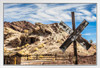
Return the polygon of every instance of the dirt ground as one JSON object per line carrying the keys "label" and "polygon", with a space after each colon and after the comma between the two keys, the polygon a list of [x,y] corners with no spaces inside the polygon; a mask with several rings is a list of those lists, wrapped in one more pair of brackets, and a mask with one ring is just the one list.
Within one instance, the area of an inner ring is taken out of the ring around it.
{"label": "dirt ground", "polygon": [[[57,60],[53,61],[47,60],[32,60],[24,61],[20,64],[23,65],[74,65],[74,60],[72,55],[70,55],[69,59],[65,60]],[[78,65],[96,65],[96,55],[92,55],[90,56],[78,56]]]}

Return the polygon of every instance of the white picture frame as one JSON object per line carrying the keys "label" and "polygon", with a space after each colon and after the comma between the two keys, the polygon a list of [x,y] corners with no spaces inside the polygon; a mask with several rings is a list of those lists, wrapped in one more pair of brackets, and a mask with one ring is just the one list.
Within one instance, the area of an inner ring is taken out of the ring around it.
{"label": "white picture frame", "polygon": [[[100,22],[99,24],[100,20],[100,1],[98,0],[0,0],[0,39],[1,37],[0,42],[0,68],[23,68],[21,67],[26,68],[85,68],[83,67],[90,68],[99,68],[100,66],[100,48],[99,50],[100,46],[100,41],[99,43],[100,39],[99,36],[100,38]],[[96,3],[97,5],[97,65],[87,65],[89,66],[85,65],[87,66],[83,65],[35,65],[37,66],[33,65],[26,65],[28,66],[24,65],[26,66],[22,65],[24,66],[20,65],[4,65],[3,62],[3,58],[4,60],[3,55],[3,43],[4,45],[3,40],[4,36],[3,35],[3,16],[4,18],[3,13],[4,15],[3,10],[4,12],[3,8],[3,4],[6,3]]]}

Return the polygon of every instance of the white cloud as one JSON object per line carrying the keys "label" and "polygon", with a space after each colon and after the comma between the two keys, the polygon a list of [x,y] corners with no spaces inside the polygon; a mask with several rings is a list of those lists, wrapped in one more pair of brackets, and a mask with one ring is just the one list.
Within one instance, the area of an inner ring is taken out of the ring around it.
{"label": "white cloud", "polygon": [[81,11],[84,15],[88,15],[91,16],[91,12],[88,11],[83,9],[84,10],[80,10],[80,13]]}
{"label": "white cloud", "polygon": [[81,35],[87,35],[88,36],[96,34],[97,33],[86,33]]}
{"label": "white cloud", "polygon": [[[31,4],[24,7],[20,7],[20,6],[18,7],[17,5],[20,5],[18,4],[5,4],[4,7],[4,19],[10,18],[20,20],[26,20],[30,21],[29,20],[33,22],[38,22],[38,21],[43,23],[44,22],[55,21],[55,22],[59,21],[58,22],[62,20],[63,21],[71,22],[71,10],[68,10],[74,8],[76,9],[75,15],[76,17],[75,19],[78,21],[82,21],[83,19],[87,19],[89,21],[96,21],[96,17],[91,14],[93,13],[89,11],[85,9],[85,8],[87,4],[69,4],[59,5],[51,6],[47,4],[35,4],[34,5],[38,7],[34,8],[34,6],[32,9],[32,6],[33,4]],[[17,7],[12,7],[10,6],[15,6]],[[10,7],[11,7],[11,8],[7,8]]]}
{"label": "white cloud", "polygon": [[87,15],[91,16],[93,14],[89,11],[85,9],[87,8],[85,6],[81,6],[79,7],[75,10],[79,13],[84,14],[82,15]]}
{"label": "white cloud", "polygon": [[96,21],[96,17],[94,16],[91,17],[87,16],[83,19],[85,19],[91,22]]}
{"label": "white cloud", "polygon": [[94,7],[93,9],[92,7],[92,11],[95,15],[96,13],[96,7]]}
{"label": "white cloud", "polygon": [[91,33],[84,33],[86,34],[81,34],[84,35],[91,35]]}

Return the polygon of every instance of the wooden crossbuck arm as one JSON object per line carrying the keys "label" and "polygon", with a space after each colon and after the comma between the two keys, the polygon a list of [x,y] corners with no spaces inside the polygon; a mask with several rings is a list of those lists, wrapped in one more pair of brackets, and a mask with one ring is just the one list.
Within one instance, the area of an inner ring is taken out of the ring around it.
{"label": "wooden crossbuck arm", "polygon": [[93,44],[90,44],[87,40],[80,36],[80,37],[77,38],[77,40],[82,46],[88,50],[92,45]]}

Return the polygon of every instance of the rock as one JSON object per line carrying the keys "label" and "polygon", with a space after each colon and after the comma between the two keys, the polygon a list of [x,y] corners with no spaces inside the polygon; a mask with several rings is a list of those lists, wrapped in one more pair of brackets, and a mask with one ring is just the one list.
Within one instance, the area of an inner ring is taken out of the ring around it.
{"label": "rock", "polygon": [[32,23],[25,21],[18,21],[14,22],[10,22],[12,23],[6,22],[4,22],[4,27],[8,27],[20,32],[24,32],[25,28],[26,29],[30,31],[34,30],[34,25]]}
{"label": "rock", "polygon": [[7,45],[8,46],[16,47],[21,45],[21,40],[18,38],[16,38],[10,41],[9,42]]}

